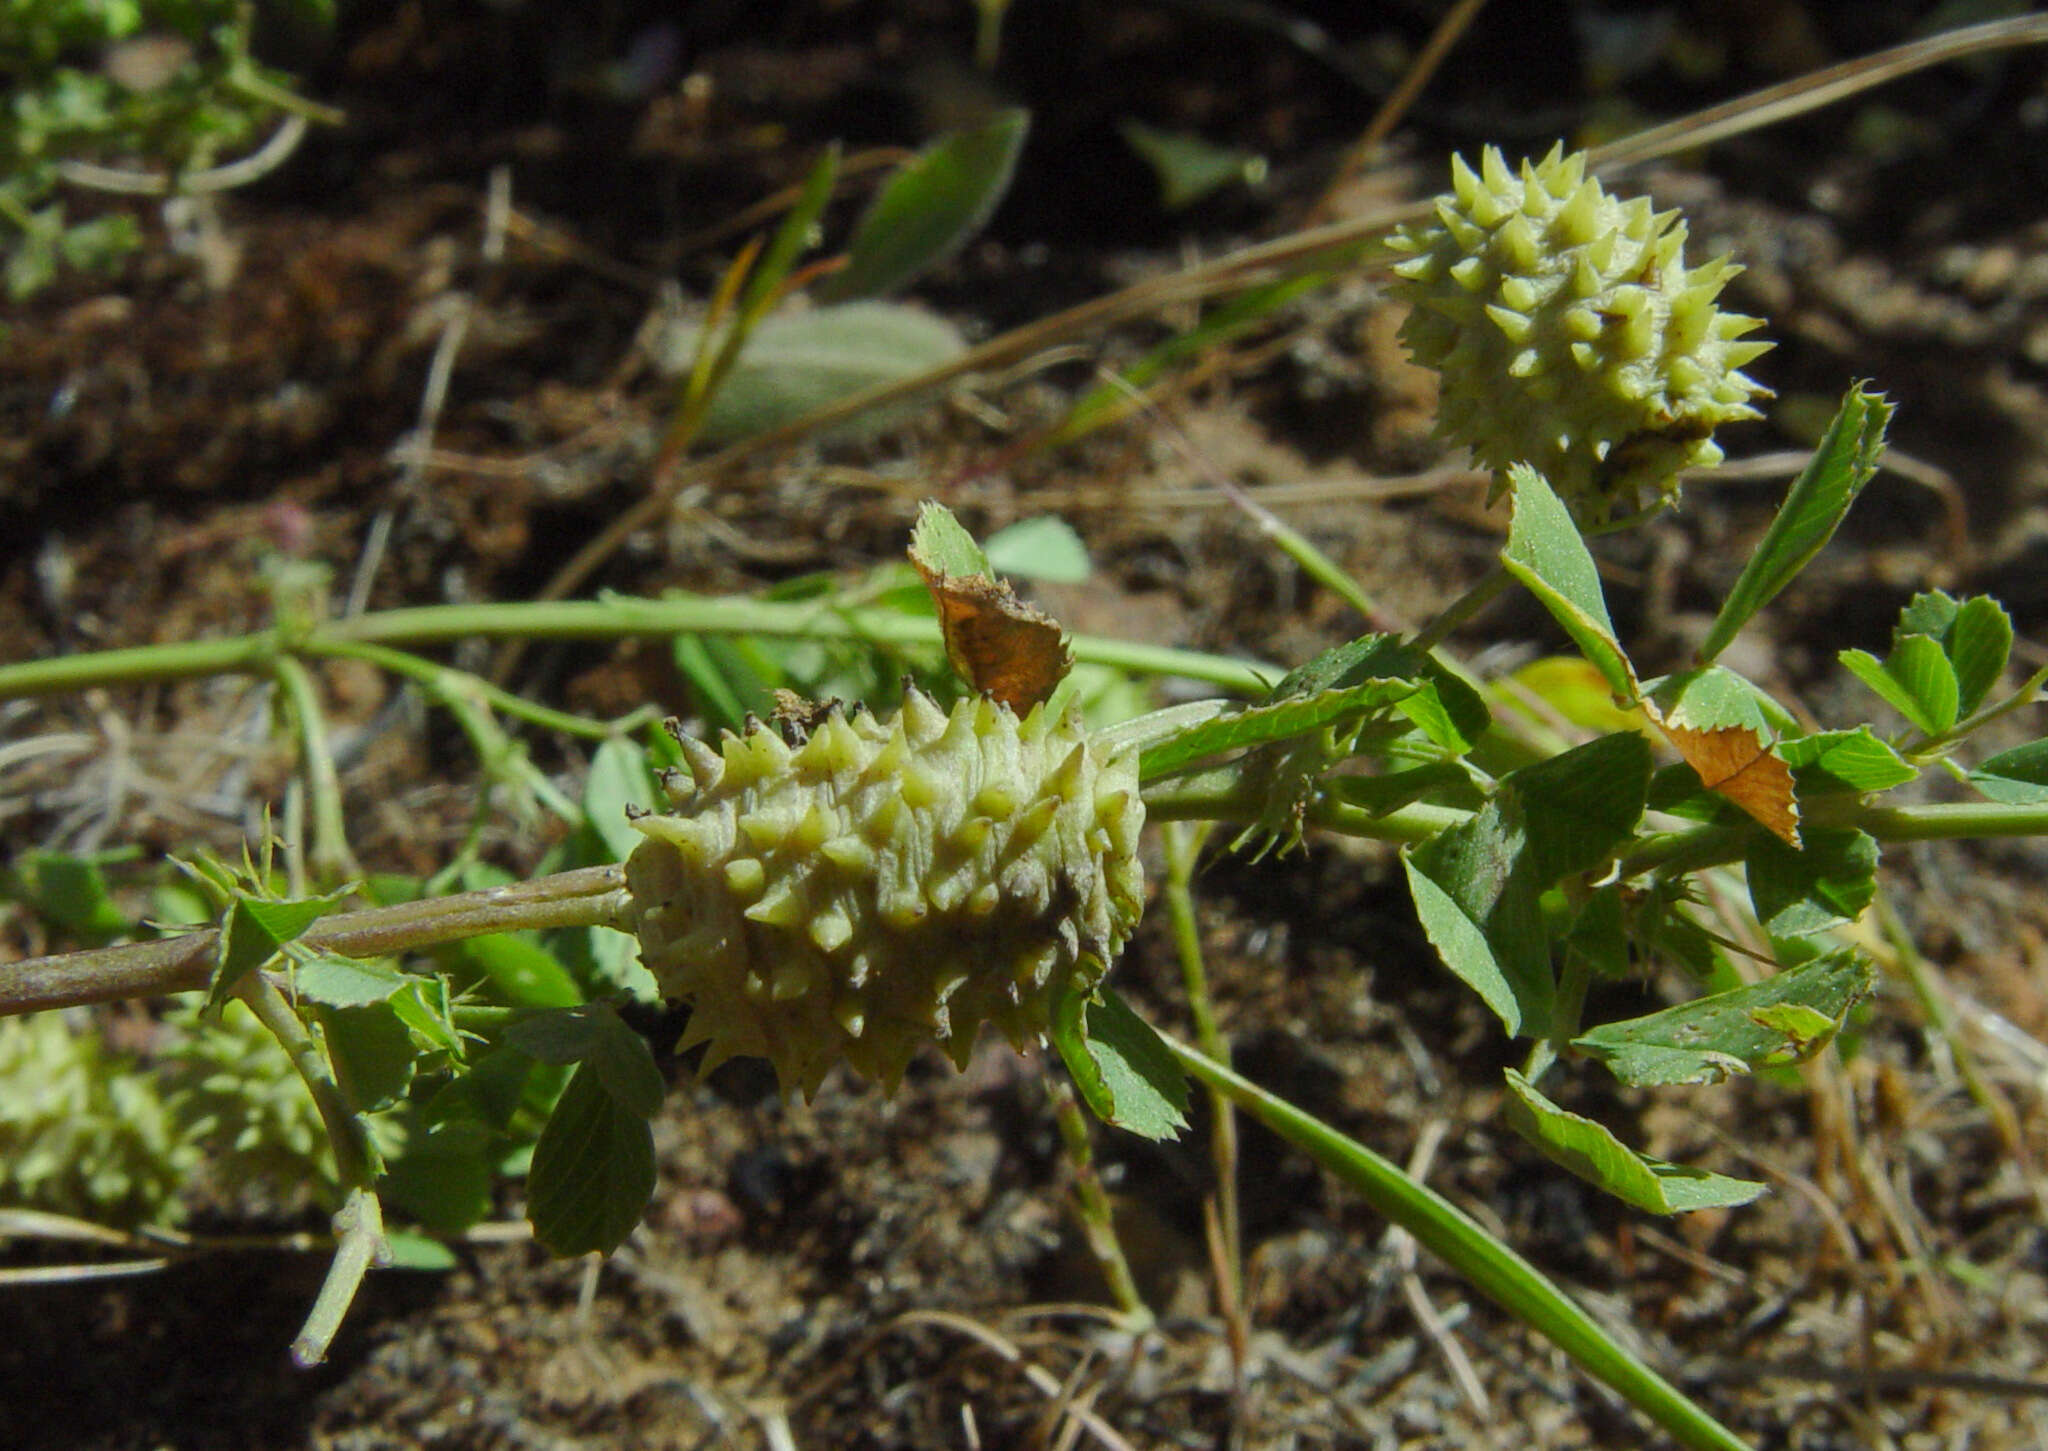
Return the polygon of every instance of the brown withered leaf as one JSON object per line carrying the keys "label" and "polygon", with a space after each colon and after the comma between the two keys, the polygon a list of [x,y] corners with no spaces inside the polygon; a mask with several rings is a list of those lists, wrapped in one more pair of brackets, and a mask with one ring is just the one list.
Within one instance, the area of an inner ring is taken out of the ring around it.
{"label": "brown withered leaf", "polygon": [[947,655],[955,670],[976,690],[1005,705],[1020,716],[1050,696],[1073,663],[1058,623],[1018,598],[1010,585],[981,574],[953,575],[929,567],[913,555],[914,563],[936,602]]}
{"label": "brown withered leaf", "polygon": [[1801,849],[1798,812],[1790,766],[1771,752],[1768,742],[1753,728],[1737,724],[1703,729],[1659,719],[1659,727],[1684,760],[1698,773],[1704,786],[1726,798],[1795,850]]}

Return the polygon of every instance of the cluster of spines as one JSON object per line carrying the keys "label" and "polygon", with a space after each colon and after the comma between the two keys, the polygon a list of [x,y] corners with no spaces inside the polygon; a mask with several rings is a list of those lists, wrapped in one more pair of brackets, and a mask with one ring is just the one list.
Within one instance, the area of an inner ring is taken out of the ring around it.
{"label": "cluster of spines", "polygon": [[1130,756],[1103,760],[1075,720],[1035,710],[1020,720],[1002,705],[974,696],[947,712],[913,689],[893,722],[827,710],[795,745],[755,722],[716,748],[677,732],[685,764],[664,782],[675,812],[637,820],[649,838],[627,864],[643,955],[667,993],[694,1004],[686,1044],[707,1044],[706,1065],[742,1053],[770,1057],[784,1083],[811,1092],[835,1060],[893,1086],[920,1043],[936,1042],[963,1065],[980,1025],[992,1023],[1020,1046],[1043,1035],[1056,997],[1092,986],[1120,946],[1140,907],[1136,839],[1143,818]]}
{"label": "cluster of spines", "polygon": [[1516,461],[1536,466],[1580,513],[1604,517],[1614,503],[1632,504],[1645,487],[1670,496],[1679,470],[1720,460],[1710,432],[1720,423],[1758,415],[1750,400],[1765,391],[1738,370],[1770,345],[1743,340],[1759,321],[1719,309],[1716,298],[1740,268],[1721,258],[1687,269],[1682,254],[1687,231],[1675,212],[1656,212],[1645,198],[1619,202],[1586,175],[1584,154],[1564,155],[1561,148],[1514,174],[1496,149],[1485,150],[1479,173],[1454,157],[1452,194],[1437,201],[1435,224],[1404,229],[1390,243],[1411,256],[1395,266],[1399,294],[1414,305],[1402,335],[1415,358],[1442,375],[1439,430],[1498,473]]}

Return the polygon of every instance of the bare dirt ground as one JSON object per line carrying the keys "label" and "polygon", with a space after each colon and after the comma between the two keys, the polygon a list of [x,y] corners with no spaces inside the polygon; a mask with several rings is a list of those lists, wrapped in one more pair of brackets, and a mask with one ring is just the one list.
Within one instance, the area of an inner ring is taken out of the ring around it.
{"label": "bare dirt ground", "polygon": [[[0,375],[0,659],[226,634],[267,622],[261,560],[321,561],[345,595],[376,516],[397,521],[368,605],[524,599],[645,486],[667,391],[639,349],[664,277],[701,300],[736,243],[719,225],[800,174],[821,143],[905,147],[994,99],[1034,108],[1032,147],[993,228],[917,293],[978,337],[1301,222],[1378,104],[1370,75],[1391,41],[1419,45],[1435,7],[1018,4],[993,80],[972,69],[970,6],[856,3],[666,7],[352,5],[307,86],[351,121],[111,284],[74,283],[12,310]],[[147,1280],[15,1290],[0,1305],[0,1442],[30,1449],[1036,1446],[1114,1434],[1133,1446],[1562,1448],[1651,1444],[1634,1417],[1269,1136],[1243,1141],[1249,1343],[1234,1368],[1204,1243],[1205,1127],[1164,1148],[1104,1135],[1100,1149],[1160,1331],[1136,1343],[1110,1325],[1070,1217],[1042,1061],[988,1047],[966,1074],[920,1067],[893,1100],[838,1075],[806,1106],[737,1064],[700,1086],[681,1071],[657,1132],[662,1184],[641,1231],[598,1272],[519,1243],[468,1247],[456,1273],[376,1276],[323,1369],[293,1372],[284,1352],[323,1267],[286,1253],[215,1256]],[[2019,1118],[2012,1139],[1970,1096],[1907,990],[1883,990],[1847,1063],[1680,1097],[1617,1094],[1581,1077],[1576,1101],[1654,1152],[1773,1182],[1757,1207],[1652,1223],[1545,1165],[1499,1119],[1500,1069],[1519,1056],[1430,956],[1391,857],[1314,841],[1302,856],[1206,870],[1200,912],[1223,1021],[1244,1071],[1398,1160],[1433,1144],[1429,1180],[1506,1236],[1759,1448],[2048,1446],[2048,1242],[2041,1223],[2042,1063],[2000,1042],[2048,1039],[2048,951],[2037,846],[1901,849],[1886,859],[1893,899]],[[1294,663],[1364,627],[1223,508],[1175,437],[1350,566],[1393,616],[1422,619],[1481,571],[1500,539],[1469,480],[1391,495],[1383,483],[1444,463],[1427,437],[1428,391],[1398,357],[1392,317],[1366,278],[1315,296],[1162,409],[1067,450],[1017,450],[1080,387],[1186,318],[1077,341],[1078,360],[988,379],[878,437],[755,460],[628,544],[591,587],[723,591],[896,557],[918,499],[940,497],[981,532],[1054,510],[1090,543],[1098,579],[1054,604],[1067,626]],[[1911,472],[1882,475],[1824,563],[1775,608],[1744,667],[1826,720],[1862,719],[1830,670],[1836,648],[1877,647],[1915,588],[1994,592],[2011,608],[2029,669],[2048,640],[2048,106],[2040,56],[1945,71],[1616,183],[1689,210],[1697,254],[1731,251],[1750,268],[1731,293],[1781,344],[1754,371],[1781,396],[1776,418],[1727,439],[1736,458],[1792,448],[1853,377],[1870,377],[1902,404],[1894,441]],[[1436,189],[1448,151],[1629,127],[1904,37],[1934,6],[1500,4],[1456,52],[1366,194],[1399,199]],[[95,732],[127,765],[118,798],[101,770],[19,789],[4,845],[236,851],[287,774],[254,685],[233,679],[36,702],[3,728]],[[370,867],[430,872],[465,832],[477,782],[459,738],[370,672],[323,679],[341,720],[353,846]],[[1672,663],[1745,557],[1783,479],[1729,476],[1605,555],[1620,626],[1650,671]],[[1113,126],[1128,115],[1267,154],[1267,182],[1169,216]],[[589,711],[693,704],[657,651],[594,646],[532,650],[514,687]],[[1124,990],[1162,1025],[1185,1026],[1173,957],[1156,912],[1118,970]],[[1488,614],[1459,647],[1496,666],[1558,645],[1533,610]],[[590,74],[657,30],[675,65],[630,99],[597,93]],[[424,467],[408,468],[437,349],[453,359]],[[1625,22],[1678,27],[1634,74],[1610,61]],[[516,218],[497,257],[482,249],[491,172],[507,176]],[[1263,22],[1289,14],[1327,25],[1328,55]],[[491,854],[523,869],[542,849],[506,822]],[[536,737],[535,758],[573,784],[580,751]],[[2,952],[50,945],[17,916]],[[196,743],[245,740],[232,773]]]}

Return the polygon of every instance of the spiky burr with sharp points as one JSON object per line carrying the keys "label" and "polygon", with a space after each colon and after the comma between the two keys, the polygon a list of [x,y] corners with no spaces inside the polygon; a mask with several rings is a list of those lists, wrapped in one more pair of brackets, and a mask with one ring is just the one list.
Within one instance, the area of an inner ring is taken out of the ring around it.
{"label": "spiky burr with sharp points", "polygon": [[1402,229],[1389,243],[1408,258],[1395,266],[1396,294],[1414,309],[1400,333],[1416,361],[1440,374],[1439,434],[1470,449],[1480,463],[1500,475],[1516,461],[1536,467],[1586,524],[1638,507],[1644,494],[1675,498],[1681,469],[1720,461],[1711,433],[1721,423],[1759,416],[1751,400],[1767,391],[1739,370],[1770,346],[1744,339],[1760,322],[1719,308],[1715,299],[1739,268],[1722,258],[1686,267],[1684,223],[1641,198],[1622,203],[1585,175],[1585,156],[1555,150],[1513,172],[1496,149],[1486,148],[1479,173],[1454,157],[1452,194],[1437,200],[1435,222]]}
{"label": "spiky burr with sharp points", "polygon": [[628,858],[629,923],[664,994],[693,1005],[684,1045],[707,1044],[706,1068],[736,1054],[768,1057],[784,1086],[812,1094],[837,1060],[894,1088],[919,1045],[934,1042],[962,1067],[984,1022],[1021,1047],[1041,1039],[1064,996],[1093,989],[1140,914],[1143,881],[1136,848],[1143,817],[1134,750],[1106,752],[1088,738],[1076,713],[1055,717],[1041,706],[1024,715],[976,694],[946,712],[914,688],[893,720],[829,708],[797,743],[758,722],[714,748],[676,731],[688,769],[671,773],[666,787],[675,811],[636,818],[647,839]]}

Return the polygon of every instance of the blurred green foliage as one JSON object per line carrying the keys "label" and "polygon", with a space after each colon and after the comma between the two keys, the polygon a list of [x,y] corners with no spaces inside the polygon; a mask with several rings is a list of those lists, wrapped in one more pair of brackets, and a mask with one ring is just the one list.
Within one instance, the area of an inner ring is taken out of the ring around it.
{"label": "blurred green foliage", "polygon": [[[141,243],[136,218],[122,211],[76,216],[78,190],[92,185],[90,166],[176,182],[254,144],[298,105],[290,77],[257,64],[249,51],[257,7],[239,0],[0,0],[0,87],[6,91],[6,125],[0,125],[0,267],[10,299],[19,300],[47,286],[67,270],[109,270]],[[279,0],[270,7],[300,26],[330,22],[332,0]]]}

